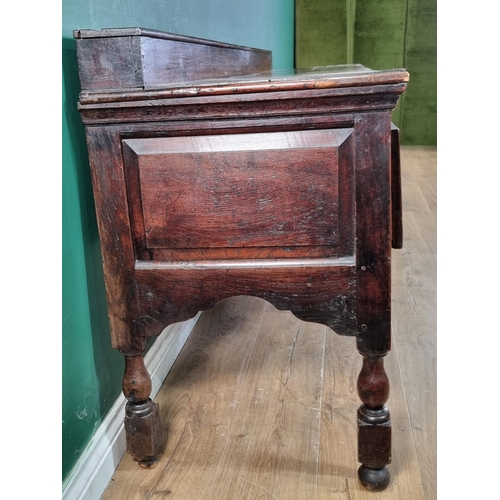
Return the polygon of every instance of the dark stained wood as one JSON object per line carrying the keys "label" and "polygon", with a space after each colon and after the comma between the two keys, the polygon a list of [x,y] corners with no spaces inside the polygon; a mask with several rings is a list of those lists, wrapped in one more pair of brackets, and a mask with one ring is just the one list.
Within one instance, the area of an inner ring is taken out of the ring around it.
{"label": "dark stained wood", "polygon": [[159,405],[148,398],[145,402],[137,404],[127,403],[125,413],[125,418],[124,422],[126,433],[126,440],[127,452],[135,458],[143,468],[154,468],[158,460],[158,453],[161,447],[163,439],[163,433],[159,409]]}
{"label": "dark stained wood", "polygon": [[380,409],[388,401],[390,387],[388,378],[384,368],[383,357],[370,357],[364,356],[362,369],[359,375],[357,387],[359,396],[362,402],[371,409]]}
{"label": "dark stained wood", "polygon": [[135,258],[129,218],[129,210],[121,150],[121,143],[119,133],[102,127],[89,127],[86,132],[97,219],[103,258],[103,267],[106,287],[112,346],[116,349],[128,352],[142,352],[145,345],[144,336],[135,330],[134,318],[137,314],[135,296],[135,285],[133,273]]}
{"label": "dark stained wood", "polygon": [[142,353],[135,353],[131,354],[127,353],[123,353],[125,358],[125,371],[122,382],[122,386],[123,392],[127,400],[131,403],[144,403],[149,397],[151,393],[152,385],[151,379],[145,366]]}
{"label": "dark stained wood", "polygon": [[[351,161],[352,154],[348,144],[342,147],[352,134],[350,129],[249,134],[218,136],[125,140],[124,147],[130,160],[130,169],[136,168],[141,191],[134,198],[141,199],[145,243],[148,249],[239,248],[264,247],[266,243],[271,247],[336,246],[340,244],[340,227],[350,227],[349,220],[341,220],[340,205],[340,169],[344,168],[342,191],[350,206],[345,207],[346,214],[352,214],[353,188]],[[348,253],[349,237],[348,233],[344,238],[344,252]]]}
{"label": "dark stained wood", "polygon": [[381,491],[389,485],[390,477],[386,466],[391,463],[391,425],[390,414],[385,405],[389,396],[389,380],[384,370],[383,357],[371,356],[364,356],[362,369],[358,378],[358,394],[363,404],[359,408],[357,413],[358,419],[358,461],[362,464],[358,470],[358,476],[363,485],[367,488],[374,491]]}
{"label": "dark stained wood", "polygon": [[372,357],[364,356],[362,369],[358,378],[358,394],[363,404],[359,408],[357,413],[358,419],[358,461],[362,464],[358,470],[358,476],[363,485],[367,488],[374,491],[381,491],[389,485],[390,476],[386,466],[392,462],[391,449],[392,433],[390,415],[389,410],[383,405],[387,402],[389,395],[389,380],[384,370],[383,357]]}
{"label": "dark stained wood", "polygon": [[356,210],[356,227],[357,245],[356,249],[357,277],[357,317],[360,333],[357,338],[358,351],[385,354],[390,348],[390,244],[390,117],[389,113],[377,113],[362,113],[355,119]]}
{"label": "dark stained wood", "polygon": [[146,88],[176,82],[183,82],[203,78],[219,78],[231,75],[245,75],[271,70],[271,52],[267,51],[140,28],[118,28],[99,30],[75,30],[74,35],[76,42],[81,84],[83,90],[129,89]]}
{"label": "dark stained wood", "polygon": [[409,78],[408,73],[403,69],[397,69],[385,71],[377,71],[366,68],[361,65],[339,65],[309,70],[265,71],[256,75],[244,77],[223,78],[216,80],[202,80],[171,83],[165,80],[159,88],[143,90],[109,91],[104,92],[83,90],[80,97],[80,102],[85,105],[103,103],[124,103],[130,101],[169,99],[179,97],[185,97],[244,94],[257,94],[271,91],[286,94],[292,91],[304,91],[313,90],[320,96],[324,90],[337,89],[337,95],[350,94],[371,94],[376,88],[384,89],[388,92],[397,92],[404,89]]}
{"label": "dark stained wood", "polygon": [[[86,129],[103,257],[113,346],[127,357],[124,392],[129,401],[127,408],[129,451],[147,466],[153,464],[159,451],[158,412],[149,400],[148,377],[143,368],[142,353],[148,337],[158,335],[168,325],[188,318],[235,294],[258,296],[306,321],[322,323],[342,335],[354,335],[365,362],[357,385],[363,404],[358,412],[359,432],[360,480],[370,489],[380,489],[389,483],[385,467],[390,459],[390,416],[384,405],[389,388],[381,360],[390,348],[390,239],[397,238],[397,181],[396,141],[391,139],[391,113],[409,78],[405,70],[373,71],[358,64],[282,74],[269,72],[245,77],[240,75],[270,64],[265,52],[134,28],[100,32],[76,31],[80,72],[83,85],[79,107]],[[216,80],[202,80],[215,74],[206,74],[208,61],[226,77]]]}
{"label": "dark stained wood", "polygon": [[217,302],[233,295],[251,295],[263,298],[280,309],[290,310],[301,319],[318,322],[329,326],[340,334],[355,335],[357,331],[355,315],[355,268],[349,259],[323,259],[286,262],[283,258],[275,261],[269,260],[242,261],[204,261],[185,263],[137,262],[136,275],[141,314],[138,318],[143,334],[158,335],[169,323],[185,320],[195,315],[198,311],[211,309]]}
{"label": "dark stained wood", "polygon": [[145,366],[142,352],[123,352],[125,359],[125,371],[122,384],[123,392],[127,400],[124,423],[126,432],[126,442],[127,450],[139,463],[143,468],[152,468],[156,465],[163,438],[163,433],[158,404],[153,402],[150,398],[152,386],[152,381]]}
{"label": "dark stained wood", "polygon": [[245,118],[263,117],[267,118],[288,116],[301,118],[306,113],[312,117],[316,114],[323,114],[328,111],[344,114],[362,111],[389,110],[394,108],[400,95],[406,89],[406,84],[401,84],[367,87],[330,88],[315,90],[298,90],[278,92],[274,86],[268,83],[266,88],[254,94],[238,92],[242,89],[236,85],[228,90],[228,95],[220,95],[218,99],[214,99],[217,93],[199,96],[194,93],[174,94],[174,98],[152,100],[150,91],[147,100],[108,102],[84,104],[81,100],[80,111],[85,124],[107,124],[125,122],[155,122],[169,120],[206,120],[226,118],[238,120]]}
{"label": "dark stained wood", "polygon": [[145,366],[142,352],[123,352],[125,359],[125,371],[122,384],[124,394],[127,399],[124,426],[125,424],[127,451],[139,462],[142,467],[151,468],[156,465],[163,436],[158,404],[154,403],[150,398],[152,386],[152,381]]}
{"label": "dark stained wood", "polygon": [[[392,422],[392,464],[387,466],[392,479],[385,492],[371,493],[358,481],[356,409],[360,404],[356,389],[356,382],[363,361],[356,349],[355,339],[334,334],[331,330],[314,323],[301,324],[305,329],[285,346],[289,356],[278,359],[277,340],[284,338],[293,319],[287,311],[274,311],[278,317],[271,329],[269,321],[263,321],[261,311],[275,309],[261,299],[249,296],[226,299],[201,316],[155,399],[159,403],[164,427],[169,432],[165,448],[161,451],[156,469],[144,472],[128,454],[121,460],[102,500],[135,500],[165,496],[170,490],[170,498],[192,500],[223,498],[219,492],[235,481],[238,485],[234,498],[256,498],[283,500],[298,499],[301,493],[309,500],[366,500],[372,497],[387,500],[436,500],[435,335],[435,243],[435,212],[428,211],[435,199],[435,147],[402,147],[405,205],[421,212],[405,210],[405,252],[392,251],[392,329],[394,333],[392,350],[383,360],[391,385],[389,403]],[[304,413],[305,428],[299,430],[293,421],[273,418],[287,402]],[[312,463],[304,451],[316,446],[317,419],[310,419],[310,406],[322,409],[317,460]],[[300,351],[301,341],[310,346],[320,340],[314,332],[324,332],[325,347],[323,360],[311,351]],[[249,422],[254,432],[243,438],[228,431],[232,421],[242,428]],[[268,393],[291,372],[287,388],[281,383],[284,392]],[[285,447],[273,447],[274,440],[291,432],[294,438],[284,440]],[[255,484],[266,487],[268,492],[259,489]],[[267,433],[269,440],[258,438]],[[255,330],[260,332],[255,343]]]}
{"label": "dark stained wood", "polygon": [[403,218],[402,195],[401,172],[400,147],[400,130],[393,124],[391,124],[391,206],[392,228],[392,249],[403,249]]}
{"label": "dark stained wood", "polygon": [[[229,260],[254,259],[258,260],[267,259],[288,259],[293,258],[297,259],[331,257],[340,257],[347,252],[339,245],[334,247],[330,246],[294,246],[272,247],[268,246],[264,247],[239,247],[229,248],[225,247],[211,248],[199,248],[193,249],[187,248],[175,249],[155,248],[147,251],[151,260],[166,261],[190,261],[199,259],[204,260]],[[148,256],[144,255],[143,260],[147,260]]]}

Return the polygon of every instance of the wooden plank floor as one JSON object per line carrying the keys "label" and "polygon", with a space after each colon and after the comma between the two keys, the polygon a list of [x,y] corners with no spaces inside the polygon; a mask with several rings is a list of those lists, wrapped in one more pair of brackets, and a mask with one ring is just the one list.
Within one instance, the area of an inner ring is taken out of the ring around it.
{"label": "wooden plank floor", "polygon": [[302,322],[288,312],[278,311],[260,298],[236,297],[221,302],[211,311],[203,314],[157,396],[168,437],[157,468],[143,471],[128,455],[124,457],[103,496],[103,500],[163,499],[171,500],[300,500],[359,500],[363,499],[396,500],[435,500],[436,494],[436,147],[402,147],[404,218],[404,248],[393,252],[393,348],[385,362],[391,382],[391,395],[388,403],[393,421],[393,462],[389,467],[392,478],[391,486],[382,493],[369,493],[360,486],[357,479],[356,438],[356,410],[360,403],[356,391],[356,380],[362,363],[353,338],[340,337],[324,326]]}

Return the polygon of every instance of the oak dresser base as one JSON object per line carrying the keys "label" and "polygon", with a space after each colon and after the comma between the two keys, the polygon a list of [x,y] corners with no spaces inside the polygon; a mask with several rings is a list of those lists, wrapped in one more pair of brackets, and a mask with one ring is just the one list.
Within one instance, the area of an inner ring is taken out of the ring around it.
{"label": "oak dresser base", "polygon": [[305,71],[271,72],[271,52],[137,28],[75,31],[81,86],[79,109],[85,125],[105,275],[112,345],[126,357],[123,392],[127,400],[125,423],[128,452],[145,468],[155,467],[164,440],[158,405],[151,400],[151,381],[142,357],[149,338],[159,335],[167,325],[190,319],[199,311],[209,310],[219,301],[235,295],[256,295],[306,321],[322,323],[338,334],[355,337],[363,362],[356,386],[362,404],[357,411],[359,479],[365,487],[376,492],[388,487],[391,456],[391,419],[386,405],[390,386],[382,361],[390,349],[391,249],[402,247],[401,200],[398,129],[391,125],[391,112],[408,83],[406,70],[373,71],[360,65],[333,66]]}

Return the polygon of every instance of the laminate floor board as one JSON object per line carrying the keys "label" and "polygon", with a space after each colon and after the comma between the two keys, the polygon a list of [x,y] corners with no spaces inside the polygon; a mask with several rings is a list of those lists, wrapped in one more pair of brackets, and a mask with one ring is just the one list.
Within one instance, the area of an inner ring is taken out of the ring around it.
{"label": "laminate floor board", "polygon": [[356,386],[357,376],[361,368],[362,360],[355,347],[354,339],[338,336],[331,332],[327,337],[325,355],[325,374],[323,386],[322,420],[320,450],[320,467],[318,479],[318,500],[334,499],[367,500],[376,498],[382,500],[400,499],[411,500],[420,500],[424,499],[416,453],[397,356],[391,351],[385,360],[385,365],[391,384],[391,395],[388,403],[393,424],[393,463],[388,466],[392,480],[387,490],[375,494],[363,488],[357,478],[357,467],[352,466],[357,462],[357,429],[355,416],[359,403]]}
{"label": "laminate floor board", "polygon": [[277,500],[314,498],[317,473],[320,432],[321,393],[325,335],[326,328],[321,325],[302,322],[290,314],[269,307],[266,311],[252,356],[229,433],[228,445],[216,472],[216,480],[207,498],[251,500],[255,498],[273,498]]}
{"label": "laminate floor board", "polygon": [[403,201],[404,227],[403,250],[392,254],[392,312],[393,348],[398,358],[422,483],[426,500],[437,499],[437,472],[436,468],[437,446],[437,315],[436,311],[437,297],[437,225],[436,221],[437,199],[436,178],[437,148],[412,146],[401,148],[401,160],[403,171]]}
{"label": "laminate floor board", "polygon": [[217,304],[212,311],[203,313],[157,396],[168,438],[156,469],[143,470],[128,456],[124,457],[102,498],[106,500],[164,499],[169,500],[300,500],[436,500],[436,178],[436,148],[402,146],[404,220],[404,248],[392,253],[392,310],[393,346],[384,363],[392,386],[388,403],[393,427],[393,461],[389,466],[392,482],[385,492],[371,493],[361,487],[357,479],[357,442],[356,411],[359,405],[356,384],[362,361],[353,338],[339,336],[324,326],[300,321],[289,312],[279,311],[261,299],[249,297],[234,297]]}
{"label": "laminate floor board", "polygon": [[202,316],[190,336],[156,398],[159,404],[167,441],[156,468],[149,470],[141,469],[130,456],[125,455],[102,498],[126,500],[165,498],[174,491],[176,499],[186,499],[202,498],[213,481],[213,472],[219,461],[240,389],[256,339],[266,304],[260,299],[249,297],[233,297]]}
{"label": "laminate floor board", "polygon": [[426,211],[437,212],[437,193],[436,189],[437,167],[437,151],[436,147],[430,146],[403,146],[401,149],[402,177],[403,187],[406,190],[405,195],[413,189],[415,189],[415,194],[409,197],[403,197],[404,211]]}

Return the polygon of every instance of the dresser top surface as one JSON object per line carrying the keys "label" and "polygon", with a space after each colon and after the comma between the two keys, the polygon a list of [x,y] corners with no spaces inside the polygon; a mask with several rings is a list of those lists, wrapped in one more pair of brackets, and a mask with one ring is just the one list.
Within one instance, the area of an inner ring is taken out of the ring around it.
{"label": "dresser top surface", "polygon": [[81,103],[92,103],[177,98],[201,96],[213,96],[268,92],[314,90],[348,87],[360,87],[381,85],[404,84],[409,81],[409,74],[405,69],[373,70],[359,64],[326,66],[297,70],[274,70],[251,75],[209,79],[194,80],[186,82],[174,82],[137,89],[93,92],[82,91],[80,98]]}
{"label": "dresser top surface", "polygon": [[356,86],[356,85],[384,83],[399,83],[408,81],[409,76],[405,69],[375,70],[366,67],[360,64],[346,64],[342,65],[321,66],[302,69],[273,70],[250,75],[202,80],[196,80],[189,82],[171,84],[179,88],[185,87],[208,86],[214,87],[230,85],[238,87],[242,87],[254,84],[268,86],[272,91],[272,85],[283,84],[294,84],[299,87],[303,84],[312,83],[319,87],[323,81],[325,85],[331,84],[331,86],[346,84]]}
{"label": "dresser top surface", "polygon": [[77,42],[77,51],[82,89],[80,100],[81,104],[159,99],[287,91],[292,91],[399,84],[404,84],[410,79],[405,69],[373,70],[357,64],[326,66],[295,70],[272,70],[271,55],[269,51],[141,28],[115,28],[100,30],[75,30],[74,37]]}

